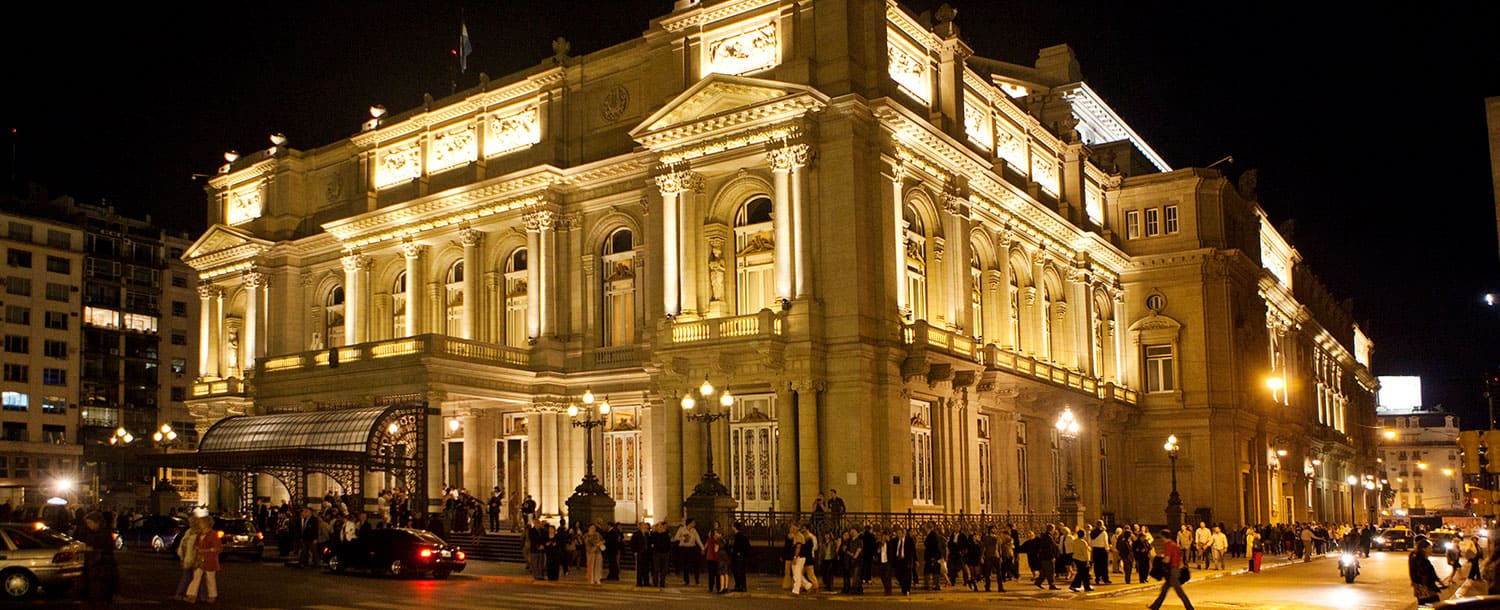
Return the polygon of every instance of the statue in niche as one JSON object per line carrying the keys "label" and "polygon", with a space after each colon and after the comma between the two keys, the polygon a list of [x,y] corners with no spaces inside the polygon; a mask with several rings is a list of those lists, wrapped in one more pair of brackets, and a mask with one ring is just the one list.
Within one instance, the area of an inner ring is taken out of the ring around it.
{"label": "statue in niche", "polygon": [[231,327],[226,331],[226,366],[227,376],[232,377],[238,376],[239,368],[239,332],[237,328]]}
{"label": "statue in niche", "polygon": [[309,350],[315,351],[324,349],[324,343],[320,333],[314,330],[310,341]]}
{"label": "statue in niche", "polygon": [[724,293],[724,280],[725,264],[722,245],[712,245],[708,263],[710,275],[711,301],[722,301]]}

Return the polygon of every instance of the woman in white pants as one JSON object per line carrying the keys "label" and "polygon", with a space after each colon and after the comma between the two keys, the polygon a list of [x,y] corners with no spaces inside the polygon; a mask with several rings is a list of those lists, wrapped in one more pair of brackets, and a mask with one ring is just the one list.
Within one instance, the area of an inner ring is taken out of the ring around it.
{"label": "woman in white pants", "polygon": [[793,537],[793,553],[792,574],[793,582],[792,593],[797,596],[805,589],[811,589],[812,585],[805,577],[805,568],[809,549],[806,536],[799,530]]}
{"label": "woman in white pants", "polygon": [[186,595],[189,602],[195,602],[198,596],[200,583],[206,580],[208,603],[214,603],[218,595],[216,579],[216,572],[220,569],[219,554],[222,548],[217,532],[213,528],[213,518],[209,516],[199,517],[202,523],[201,532],[196,543],[196,552],[199,560],[196,567]]}

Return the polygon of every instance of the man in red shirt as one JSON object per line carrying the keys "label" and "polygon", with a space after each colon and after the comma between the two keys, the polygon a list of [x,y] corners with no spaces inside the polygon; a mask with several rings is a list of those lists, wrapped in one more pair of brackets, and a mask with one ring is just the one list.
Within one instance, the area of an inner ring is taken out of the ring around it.
{"label": "man in red shirt", "polygon": [[1181,587],[1181,573],[1183,564],[1182,549],[1173,539],[1170,531],[1162,529],[1161,538],[1165,541],[1163,555],[1168,566],[1167,575],[1162,584],[1158,597],[1149,607],[1155,610],[1159,610],[1167,594],[1169,588],[1175,591],[1177,595],[1187,610],[1192,610],[1193,606]]}

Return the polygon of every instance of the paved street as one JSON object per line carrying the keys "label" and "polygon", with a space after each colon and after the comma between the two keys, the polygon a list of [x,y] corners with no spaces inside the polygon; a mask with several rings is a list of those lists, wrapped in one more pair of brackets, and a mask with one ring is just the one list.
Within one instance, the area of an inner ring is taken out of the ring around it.
{"label": "paved street", "polygon": [[[358,573],[335,575],[318,570],[289,568],[273,561],[261,563],[231,561],[220,574],[222,608],[298,610],[411,610],[417,608],[509,608],[533,610],[651,605],[666,608],[701,608],[708,604],[723,608],[810,607],[820,603],[853,603],[874,608],[913,604],[960,608],[997,607],[1118,609],[1144,607],[1154,597],[1157,586],[1103,586],[1091,595],[1077,595],[1067,591],[1042,591],[1012,582],[1007,593],[974,593],[958,587],[937,593],[916,591],[910,598],[887,598],[879,594],[860,597],[820,595],[797,598],[779,590],[779,580],[771,577],[752,577],[750,594],[712,598],[700,588],[639,589],[616,583],[594,588],[583,584],[578,573],[559,583],[535,583],[515,564],[474,562],[466,572],[445,580],[395,580]],[[1185,588],[1197,608],[1260,608],[1402,609],[1414,607],[1407,582],[1404,553],[1378,553],[1365,561],[1362,574],[1354,584],[1345,584],[1338,576],[1332,559],[1286,565],[1268,561],[1269,567],[1259,575],[1231,572],[1197,573]],[[133,552],[121,554],[123,592],[118,605],[129,608],[171,608],[187,605],[165,599],[173,591],[179,574],[174,561]],[[44,597],[20,606],[53,607],[75,604],[71,598]],[[1179,607],[1175,597],[1170,597],[1166,607]],[[1446,576],[1448,567],[1441,565],[1438,574]],[[629,582],[634,574],[621,575]]]}

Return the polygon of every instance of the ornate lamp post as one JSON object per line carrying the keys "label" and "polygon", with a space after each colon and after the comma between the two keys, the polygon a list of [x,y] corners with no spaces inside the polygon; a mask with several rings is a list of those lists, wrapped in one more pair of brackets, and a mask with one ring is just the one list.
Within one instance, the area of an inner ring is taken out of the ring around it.
{"label": "ornate lamp post", "polygon": [[[153,473],[153,483],[150,496],[151,510],[157,514],[165,514],[170,511],[170,507],[178,502],[180,497],[175,489],[170,484],[166,468],[158,466]],[[170,424],[162,424],[159,429],[152,434],[152,439],[155,445],[160,448],[162,454],[167,454],[172,446],[176,444],[178,436]]]}
{"label": "ornate lamp post", "polygon": [[[714,470],[712,441],[713,425],[717,421],[729,418],[735,398],[726,390],[721,393],[718,400],[722,408],[711,412],[708,407],[716,390],[705,376],[704,382],[697,388],[684,393],[680,403],[687,420],[703,424],[706,440],[706,468],[700,482],[695,486],[692,495],[684,501],[685,513],[697,520],[700,529],[710,527],[714,521],[726,521],[738,504],[729,490],[720,480]],[[705,404],[704,409],[695,412],[701,400]]]}
{"label": "ornate lamp post", "polygon": [[1063,521],[1075,526],[1081,523],[1080,519],[1083,509],[1079,502],[1079,497],[1074,483],[1073,466],[1073,445],[1080,430],[1080,425],[1069,407],[1065,407],[1064,411],[1060,416],[1055,425],[1065,444],[1067,471],[1067,477],[1062,500],[1059,505],[1059,511]]}
{"label": "ornate lamp post", "polygon": [[593,406],[595,398],[591,390],[586,390],[582,398],[584,407],[581,411],[576,404],[570,404],[567,413],[572,420],[571,425],[585,430],[586,461],[586,472],[581,482],[566,502],[570,516],[575,524],[585,527],[599,519],[613,520],[615,502],[609,495],[594,473],[592,450],[593,437],[592,429],[606,426],[611,408],[606,396],[596,409]]}
{"label": "ornate lamp post", "polygon": [[1181,529],[1182,522],[1182,502],[1177,487],[1176,465],[1179,452],[1178,440],[1174,434],[1169,436],[1164,446],[1171,463],[1171,490],[1166,510],[1168,526],[1174,533]]}

